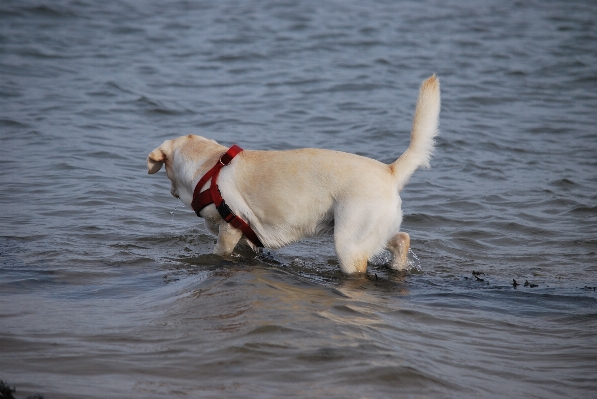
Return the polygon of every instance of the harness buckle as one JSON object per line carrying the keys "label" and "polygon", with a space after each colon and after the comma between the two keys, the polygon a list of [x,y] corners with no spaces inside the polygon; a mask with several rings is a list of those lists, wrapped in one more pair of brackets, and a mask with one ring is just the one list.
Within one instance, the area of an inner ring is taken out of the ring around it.
{"label": "harness buckle", "polygon": [[232,218],[236,217],[236,216],[229,206],[226,204],[224,200],[222,200],[221,204],[218,206],[216,208],[220,215],[224,220],[228,221]]}

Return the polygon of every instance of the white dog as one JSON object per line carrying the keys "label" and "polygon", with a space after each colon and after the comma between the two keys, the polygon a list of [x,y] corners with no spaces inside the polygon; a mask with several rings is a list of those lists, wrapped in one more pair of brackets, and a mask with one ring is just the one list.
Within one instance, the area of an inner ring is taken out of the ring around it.
{"label": "white dog", "polygon": [[[278,248],[307,236],[314,236],[333,229],[335,248],[342,271],[349,274],[366,272],[368,259],[385,248],[392,253],[391,268],[405,269],[410,241],[409,234],[399,231],[402,220],[400,192],[418,167],[428,167],[438,129],[440,102],[439,80],[434,75],[422,83],[415,111],[409,148],[395,162],[389,165],[358,155],[322,149],[303,149],[283,151],[244,151],[230,155],[225,147],[212,140],[193,135],[184,136],[164,142],[149,154],[147,161],[148,173],[155,174],[165,163],[167,176],[171,181],[171,194],[193,209],[205,220],[208,230],[219,237],[213,253],[220,255],[229,255],[240,241],[254,248],[262,245],[268,248]],[[216,203],[223,198],[226,202],[217,207],[212,203],[199,209],[193,198],[204,189]],[[216,170],[214,184],[209,176]],[[196,187],[201,178],[207,174],[200,187]]]}

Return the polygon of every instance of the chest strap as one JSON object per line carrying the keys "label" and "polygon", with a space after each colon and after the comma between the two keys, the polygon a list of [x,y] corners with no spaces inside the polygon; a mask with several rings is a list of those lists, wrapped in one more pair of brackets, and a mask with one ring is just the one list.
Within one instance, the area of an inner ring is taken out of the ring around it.
{"label": "chest strap", "polygon": [[[222,168],[230,163],[234,157],[244,150],[238,146],[234,144],[205,175],[200,180],[194,189],[193,200],[191,205],[197,216],[201,217],[200,211],[207,206],[213,203],[223,219],[234,227],[242,231],[245,237],[253,243],[257,247],[263,247],[263,245],[255,233],[248,224],[234,213],[224,201],[217,185],[217,179]],[[210,187],[204,191],[200,192],[201,188],[206,184],[209,179],[211,179]]]}

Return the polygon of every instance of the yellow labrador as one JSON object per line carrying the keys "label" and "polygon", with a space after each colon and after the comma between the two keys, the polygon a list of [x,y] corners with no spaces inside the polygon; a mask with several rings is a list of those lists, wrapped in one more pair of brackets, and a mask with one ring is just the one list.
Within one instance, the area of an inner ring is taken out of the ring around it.
{"label": "yellow labrador", "polygon": [[[439,79],[434,75],[422,83],[415,111],[409,148],[395,162],[389,165],[358,155],[322,149],[303,149],[283,151],[242,151],[225,165],[219,165],[221,170],[217,179],[217,188],[231,211],[245,222],[266,248],[278,248],[307,236],[314,236],[333,229],[335,248],[342,271],[349,274],[366,272],[368,259],[385,248],[392,253],[392,268],[400,270],[406,267],[410,238],[408,234],[399,231],[402,220],[400,192],[418,167],[428,167],[438,129],[440,102]],[[212,140],[193,135],[189,135],[166,141],[150,153],[147,160],[148,173],[155,174],[165,163],[167,176],[171,181],[171,194],[190,208],[198,181],[220,161],[227,148]],[[249,241],[242,231],[225,221],[213,203],[197,212],[204,219],[208,230],[219,237],[213,253],[228,256],[240,241],[256,249],[255,240]],[[209,190],[209,181],[197,189]]]}

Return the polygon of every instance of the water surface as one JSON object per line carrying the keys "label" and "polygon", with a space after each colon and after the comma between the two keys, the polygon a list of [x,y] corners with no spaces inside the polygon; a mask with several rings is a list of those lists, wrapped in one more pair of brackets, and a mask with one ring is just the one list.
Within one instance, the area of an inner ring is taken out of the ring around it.
{"label": "water surface", "polygon": [[[111,1],[23,1],[2,1],[0,13],[0,379],[17,388],[17,398],[41,392],[46,398],[306,397],[319,398],[529,397],[533,398],[594,397],[597,392],[597,190],[597,6],[591,1],[402,1],[261,1],[257,2]],[[389,271],[384,252],[372,261],[367,276],[342,276],[329,237],[314,238],[256,256],[244,251],[230,261],[210,255],[214,241],[198,218],[170,196],[166,174],[146,175],[145,157],[164,140],[191,132],[249,149],[330,148],[392,162],[406,149],[419,82],[436,72],[442,83],[441,133],[430,171],[418,171],[403,192],[404,230],[412,236],[411,268],[407,274]]]}

